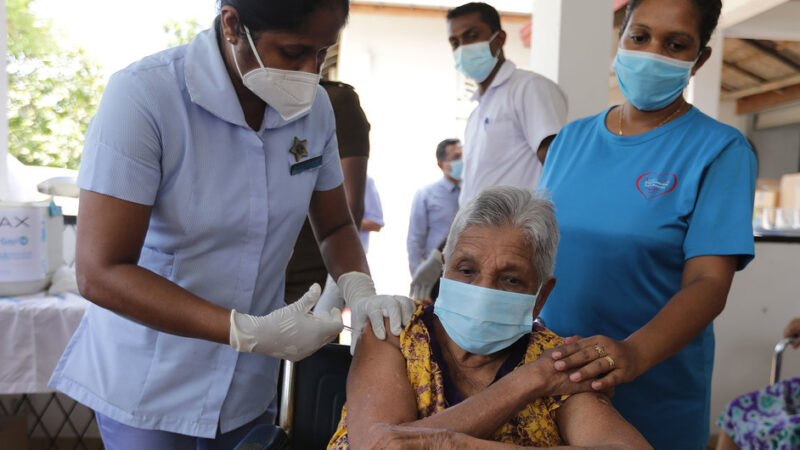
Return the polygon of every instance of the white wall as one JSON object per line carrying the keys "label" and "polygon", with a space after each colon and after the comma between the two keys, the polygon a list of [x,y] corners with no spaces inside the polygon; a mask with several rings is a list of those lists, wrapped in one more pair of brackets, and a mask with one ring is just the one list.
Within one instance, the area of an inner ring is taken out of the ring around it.
{"label": "white wall", "polygon": [[616,37],[609,31],[613,29],[613,6],[611,0],[534,0],[532,47],[532,64],[533,70],[555,81],[566,94],[568,101],[568,121],[574,120],[596,114],[605,109],[609,95],[608,74]]}
{"label": "white wall", "polygon": [[750,114],[745,114],[741,115],[736,113],[737,105],[736,100],[721,100],[719,107],[719,115],[718,120],[724,123],[734,127],[744,134],[748,133],[751,116]]}
{"label": "white wall", "polygon": [[[800,171],[800,124],[792,124],[783,126],[753,131],[750,136],[758,152],[759,160],[758,177],[779,180],[783,175]],[[797,313],[800,315],[800,305]]]}
{"label": "white wall", "polygon": [[[435,148],[438,142],[449,137],[463,137],[464,119],[468,113],[469,105],[459,105],[457,98],[458,78],[447,37],[445,17],[420,16],[416,17],[393,16],[353,12],[342,36],[339,79],[355,86],[372,127],[369,172],[376,182],[382,201],[386,226],[380,233],[371,233],[369,254],[370,266],[380,292],[407,293],[410,279],[405,245],[411,201],[417,189],[438,179],[442,175],[435,162]],[[502,24],[509,36],[505,49],[506,56],[523,68],[529,67],[529,53],[518,37],[522,24]]]}
{"label": "white wall", "polygon": [[[375,0],[358,0],[351,3],[366,4],[376,4],[380,5],[385,4],[399,4],[418,7],[429,7],[450,9],[466,3],[464,0],[401,0],[397,1]],[[531,5],[523,0],[491,0],[489,3],[499,11],[522,13],[531,13]]]}
{"label": "white wall", "polygon": [[723,11],[722,22],[727,37],[739,37],[755,39],[782,40],[800,40],[800,29],[797,25],[798,17],[800,17],[800,2],[785,0],[726,0],[723,4]]}
{"label": "white wall", "polygon": [[712,36],[708,44],[713,50],[703,66],[690,81],[689,85],[686,90],[686,96],[687,100],[710,117],[717,119],[719,118],[719,109],[721,90],[723,59],[723,31],[717,31]]}

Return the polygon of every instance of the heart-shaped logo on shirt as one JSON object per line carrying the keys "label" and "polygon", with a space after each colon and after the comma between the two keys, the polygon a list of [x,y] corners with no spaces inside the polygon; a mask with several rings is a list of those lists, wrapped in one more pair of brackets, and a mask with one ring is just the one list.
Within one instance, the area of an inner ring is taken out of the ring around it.
{"label": "heart-shaped logo on shirt", "polygon": [[674,174],[659,174],[654,172],[650,172],[641,175],[637,180],[637,188],[642,195],[648,200],[668,193],[674,190],[677,184],[677,176]]}

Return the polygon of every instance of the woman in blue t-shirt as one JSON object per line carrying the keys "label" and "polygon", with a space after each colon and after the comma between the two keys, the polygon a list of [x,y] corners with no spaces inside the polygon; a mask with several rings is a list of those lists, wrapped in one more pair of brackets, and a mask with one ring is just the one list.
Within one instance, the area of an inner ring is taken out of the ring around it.
{"label": "woman in blue t-shirt", "polygon": [[552,194],[562,235],[555,272],[559,283],[541,314],[550,328],[561,336],[594,336],[587,338],[572,338],[553,354],[556,369],[570,372],[572,381],[595,379],[591,387],[599,391],[615,387],[614,405],[656,448],[697,449],[706,446],[709,428],[711,375],[714,345],[711,322],[723,310],[734,273],[745,267],[755,254],[751,226],[756,164],[751,147],[739,132],[701,113],[681,96],[691,76],[708,60],[712,50],[707,45],[722,10],[720,0],[632,0],[629,4],[615,64],[618,82],[627,101],[602,113],[565,126],[549,149],[540,186]]}

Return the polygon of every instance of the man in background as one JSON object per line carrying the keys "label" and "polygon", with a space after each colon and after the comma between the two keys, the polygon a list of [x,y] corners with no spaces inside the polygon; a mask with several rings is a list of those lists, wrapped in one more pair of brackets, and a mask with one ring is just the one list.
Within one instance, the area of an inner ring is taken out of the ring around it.
{"label": "man in background", "polygon": [[462,158],[462,147],[459,139],[446,139],[439,143],[436,150],[437,165],[442,171],[443,177],[434,183],[417,190],[412,203],[407,242],[410,272],[413,275],[419,266],[432,252],[437,250],[446,237],[453,219],[458,209],[458,203],[459,187],[463,165]]}
{"label": "man in background", "polygon": [[539,74],[517,68],[513,62],[506,60],[503,49],[507,36],[501,27],[499,13],[486,3],[469,3],[448,11],[448,39],[453,50],[457,69],[479,85],[472,99],[479,102],[469,117],[465,131],[464,151],[464,172],[460,202],[464,204],[484,188],[493,185],[509,185],[533,190],[537,188],[542,169],[539,155],[544,155],[551,141],[565,123],[567,114],[566,96],[556,83]]}

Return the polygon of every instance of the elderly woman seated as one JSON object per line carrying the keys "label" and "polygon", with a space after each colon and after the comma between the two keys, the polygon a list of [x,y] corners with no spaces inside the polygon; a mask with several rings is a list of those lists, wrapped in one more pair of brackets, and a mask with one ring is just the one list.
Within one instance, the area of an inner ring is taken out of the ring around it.
{"label": "elderly woman seated", "polygon": [[337,431],[328,448],[506,448],[509,444],[528,447],[555,446],[565,444],[598,448],[650,448],[640,434],[615,411],[606,397],[596,393],[567,394],[590,390],[590,386],[571,383],[565,374],[555,371],[553,359],[544,357],[563,340],[534,322],[556,282],[552,275],[559,234],[551,203],[529,192],[512,187],[495,187],[486,189],[459,211],[450,230],[443,258],[445,267],[438,298],[434,306],[421,306],[398,338],[387,333],[387,340],[378,340],[366,326],[354,356],[347,383],[347,402]]}

